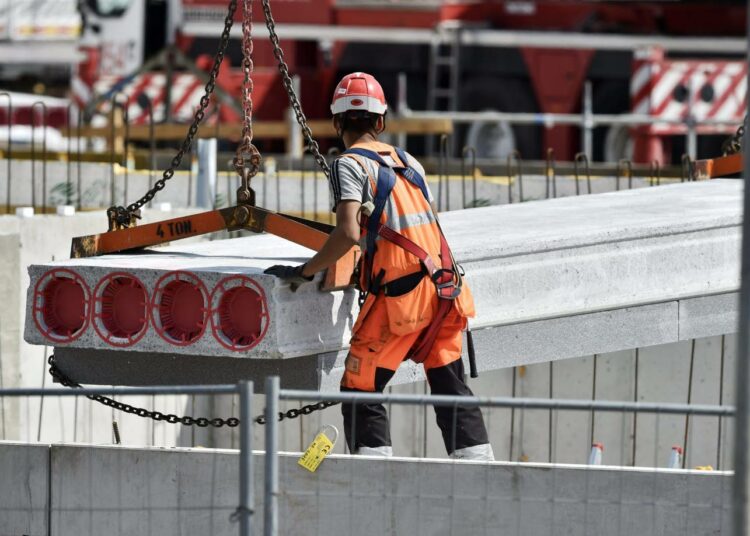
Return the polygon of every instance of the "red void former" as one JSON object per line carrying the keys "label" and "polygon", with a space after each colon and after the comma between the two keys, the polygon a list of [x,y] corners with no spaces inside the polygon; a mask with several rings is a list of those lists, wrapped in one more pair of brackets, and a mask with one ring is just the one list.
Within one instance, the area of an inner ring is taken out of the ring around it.
{"label": "red void former", "polygon": [[208,314],[208,292],[202,281],[195,275],[189,272],[177,271],[164,275],[157,281],[151,304],[151,317],[155,329],[165,341],[178,346],[186,346],[198,340],[205,332]]}
{"label": "red void former", "polygon": [[80,337],[88,325],[90,314],[89,302],[90,298],[90,290],[83,279],[73,271],[61,268],[48,271],[39,279],[34,289],[33,318],[38,329],[46,338],[55,343],[69,343]]}
{"label": "red void former", "polygon": [[120,347],[132,346],[144,336],[147,330],[148,308],[149,301],[145,287],[142,282],[131,274],[123,272],[114,272],[102,279],[97,285],[94,291],[93,325],[99,336],[111,346]]}
{"label": "red void former", "polygon": [[269,316],[266,298],[262,287],[251,278],[241,275],[227,277],[218,282],[211,295],[211,326],[215,338],[224,347],[233,351],[246,351],[256,346],[264,337],[267,331],[269,323]]}

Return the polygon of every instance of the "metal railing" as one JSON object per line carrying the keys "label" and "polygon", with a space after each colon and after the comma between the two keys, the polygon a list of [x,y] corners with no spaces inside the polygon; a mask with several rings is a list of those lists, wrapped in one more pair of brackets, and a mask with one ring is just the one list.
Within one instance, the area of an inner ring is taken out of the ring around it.
{"label": "metal railing", "polygon": [[[347,404],[376,403],[422,406],[469,407],[539,410],[565,410],[585,412],[649,413],[661,415],[732,417],[735,413],[734,407],[726,406],[582,400],[494,397],[357,393],[348,392],[334,393],[280,389],[279,377],[268,377],[265,384],[265,443],[264,466],[263,532],[265,536],[279,535],[279,499],[281,492],[279,477],[279,401],[327,401]],[[240,431],[238,505],[231,517],[232,521],[239,521],[239,536],[258,534],[259,523],[255,522],[254,469],[252,456],[254,416],[252,412],[253,382],[241,382],[236,385],[82,388],[78,389],[60,388],[0,388],[0,397],[72,397],[98,395],[111,396],[128,396],[166,394],[216,395],[228,394],[239,395]]]}

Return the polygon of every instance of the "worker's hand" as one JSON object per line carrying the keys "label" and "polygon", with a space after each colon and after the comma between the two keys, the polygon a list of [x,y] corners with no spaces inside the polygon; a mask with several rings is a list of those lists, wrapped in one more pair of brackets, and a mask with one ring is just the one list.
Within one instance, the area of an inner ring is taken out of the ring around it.
{"label": "worker's hand", "polygon": [[301,284],[313,281],[314,275],[307,277],[303,275],[305,264],[296,266],[282,265],[275,265],[269,268],[264,271],[265,274],[273,275],[281,279],[290,284],[290,288],[294,292]]}

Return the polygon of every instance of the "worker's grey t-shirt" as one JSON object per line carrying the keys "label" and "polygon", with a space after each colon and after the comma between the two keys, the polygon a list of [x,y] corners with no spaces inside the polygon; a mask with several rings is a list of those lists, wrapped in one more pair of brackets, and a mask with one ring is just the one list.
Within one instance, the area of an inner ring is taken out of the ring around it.
{"label": "worker's grey t-shirt", "polygon": [[[331,192],[332,208],[334,213],[339,202],[345,200],[354,200],[363,203],[373,200],[373,189],[368,175],[363,169],[359,162],[364,163],[373,179],[377,180],[378,164],[370,159],[359,157],[359,161],[349,156],[343,156],[334,161],[331,170],[331,179],[329,184]],[[408,164],[424,177],[425,173],[421,164],[413,157],[407,153]],[[389,155],[381,155],[389,165],[397,165]],[[434,201],[428,186],[429,202]]]}

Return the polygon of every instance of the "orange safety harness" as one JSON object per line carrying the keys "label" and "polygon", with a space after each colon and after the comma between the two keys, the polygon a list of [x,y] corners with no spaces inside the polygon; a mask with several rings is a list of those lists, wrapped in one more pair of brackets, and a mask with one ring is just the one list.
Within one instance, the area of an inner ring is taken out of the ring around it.
{"label": "orange safety harness", "polygon": [[[407,156],[402,149],[393,147],[403,166],[390,166],[377,152],[361,148],[352,148],[343,153],[342,156],[349,154],[367,158],[379,164],[378,174],[373,209],[369,215],[362,215],[360,224],[366,231],[366,249],[362,262],[363,285],[360,306],[370,292],[377,293],[380,289],[380,281],[385,274],[381,273],[374,277],[372,272],[373,260],[377,250],[376,238],[380,237],[407,251],[418,259],[425,273],[435,285],[438,299],[438,306],[432,320],[410,352],[408,358],[418,363],[424,361],[434,344],[440,328],[461,292],[463,283],[462,274],[455,261],[441,227],[437,224],[440,241],[440,267],[420,245],[380,221],[387,201],[396,183],[397,177],[401,177],[420,189],[429,204],[429,193],[424,179],[420,173],[408,164]],[[470,363],[472,377],[476,377],[476,369],[474,361],[473,342],[467,331]]]}

